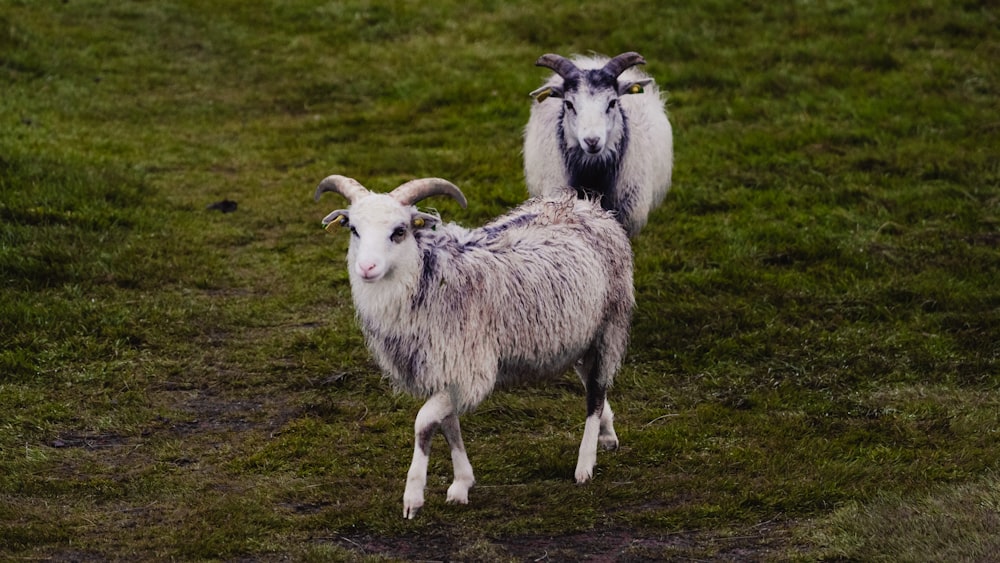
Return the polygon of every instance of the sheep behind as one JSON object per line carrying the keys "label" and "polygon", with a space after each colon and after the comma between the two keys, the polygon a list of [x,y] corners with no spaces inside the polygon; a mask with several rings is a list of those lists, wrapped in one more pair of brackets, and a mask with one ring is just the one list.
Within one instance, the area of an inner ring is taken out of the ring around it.
{"label": "sheep behind", "polygon": [[649,213],[660,205],[670,187],[673,163],[673,143],[672,130],[657,83],[651,77],[634,66],[646,62],[639,54],[629,52],[610,59],[603,56],[576,56],[572,60],[551,54],[540,57],[536,64],[556,71],[542,86],[531,93],[535,100],[524,133],[524,170],[529,193],[534,196],[558,192],[568,185],[577,189],[580,194],[599,195],[604,208],[615,211],[630,237],[636,237],[647,222]]}
{"label": "sheep behind", "polygon": [[626,351],[633,304],[632,255],[627,237],[612,215],[590,200],[577,200],[571,190],[550,198],[533,199],[478,230],[443,223],[414,209],[415,198],[405,195],[414,183],[408,183],[389,194],[372,194],[351,179],[335,176],[325,179],[316,192],[337,191],[352,201],[350,208],[330,213],[323,223],[344,223],[352,228],[348,265],[356,312],[367,343],[382,369],[396,386],[426,400],[415,421],[415,445],[404,498],[404,517],[412,518],[422,506],[431,437],[440,427],[451,449],[455,478],[448,492],[448,502],[466,503],[474,478],[462,443],[458,415],[477,406],[496,386],[558,376],[575,366],[587,391],[587,418],[576,470],[578,483],[591,479],[598,446],[617,447],[612,411],[605,397]]}

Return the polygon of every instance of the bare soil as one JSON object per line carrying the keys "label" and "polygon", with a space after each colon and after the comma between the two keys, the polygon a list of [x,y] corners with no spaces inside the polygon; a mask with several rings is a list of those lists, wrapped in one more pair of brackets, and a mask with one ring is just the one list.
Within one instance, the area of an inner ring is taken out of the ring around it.
{"label": "bare soil", "polygon": [[764,561],[786,558],[791,541],[786,523],[768,523],[752,527],[740,535],[718,536],[708,532],[681,532],[656,536],[644,536],[625,529],[613,529],[557,536],[522,536],[496,539],[487,546],[467,546],[447,536],[415,536],[396,538],[338,536],[324,539],[361,555],[377,555],[409,561],[470,561],[505,560],[538,562],[555,561],[622,562],[647,562],[671,560],[724,561]]}

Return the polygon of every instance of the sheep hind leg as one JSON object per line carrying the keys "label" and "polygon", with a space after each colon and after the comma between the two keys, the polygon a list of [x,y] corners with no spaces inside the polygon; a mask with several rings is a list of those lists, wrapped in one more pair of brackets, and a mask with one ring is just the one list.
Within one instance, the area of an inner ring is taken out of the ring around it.
{"label": "sheep hind leg", "polygon": [[411,519],[415,517],[424,504],[424,491],[426,484],[430,448],[433,436],[441,426],[443,421],[454,414],[454,408],[450,398],[447,394],[438,394],[433,396],[422,406],[417,415],[414,425],[415,441],[412,461],[408,471],[406,485],[403,499],[404,503],[403,514],[404,518]]}
{"label": "sheep hind leg", "polygon": [[443,420],[441,426],[442,431],[450,447],[454,473],[454,480],[447,492],[447,503],[468,504],[468,491],[475,483],[472,466],[468,459],[462,438],[458,416],[455,412]]}
{"label": "sheep hind leg", "polygon": [[602,358],[598,352],[592,351],[586,354],[576,367],[578,374],[585,385],[587,398],[587,415],[583,438],[581,442],[575,475],[576,483],[584,483],[592,479],[596,461],[598,444],[605,448],[617,448],[617,437],[613,428],[613,414],[606,398],[607,384],[600,376]]}
{"label": "sheep hind leg", "polygon": [[600,398],[594,397],[599,393],[593,392],[588,388],[587,392],[588,400],[588,409],[583,438],[580,445],[578,461],[575,473],[576,483],[585,483],[591,479],[596,465],[597,449],[600,434],[601,418],[605,402],[602,391]]}

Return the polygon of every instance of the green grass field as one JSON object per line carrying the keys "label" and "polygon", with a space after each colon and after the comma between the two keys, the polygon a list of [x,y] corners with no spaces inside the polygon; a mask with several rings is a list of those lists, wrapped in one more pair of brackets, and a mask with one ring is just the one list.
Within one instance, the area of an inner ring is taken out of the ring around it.
{"label": "green grass field", "polygon": [[[989,1],[855,2],[492,2],[348,0],[341,2],[7,0],[0,10],[0,560],[411,560],[515,561],[709,559],[758,560],[984,560],[1000,551],[1000,77],[1000,9]],[[635,242],[637,303],[630,354],[611,394],[622,449],[599,455],[595,481],[578,487],[572,479],[585,411],[582,390],[573,373],[553,384],[496,394],[461,422],[478,482],[466,507],[444,504],[451,468],[443,438],[434,441],[425,508],[416,521],[401,519],[401,501],[418,401],[392,392],[371,361],[355,323],[344,261],[348,237],[323,231],[318,221],[341,201],[310,199],[318,180],[333,172],[355,177],[374,190],[388,190],[413,177],[440,176],[457,183],[469,198],[468,210],[441,198],[433,202],[445,219],[476,226],[525,199],[520,148],[533,90],[547,73],[532,64],[543,52],[614,54],[639,50],[667,96],[677,153],[673,189]],[[239,203],[232,214],[207,208],[225,198]]]}

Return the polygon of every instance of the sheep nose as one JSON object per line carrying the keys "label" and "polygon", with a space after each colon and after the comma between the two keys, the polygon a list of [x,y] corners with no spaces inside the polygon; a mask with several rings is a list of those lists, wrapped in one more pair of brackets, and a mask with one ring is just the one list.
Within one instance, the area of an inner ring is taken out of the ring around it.
{"label": "sheep nose", "polygon": [[375,262],[363,263],[359,262],[357,266],[358,272],[363,278],[368,278],[372,277],[377,266]]}
{"label": "sheep nose", "polygon": [[600,138],[596,137],[588,137],[584,139],[586,146],[586,150],[591,153],[595,153],[600,151]]}

